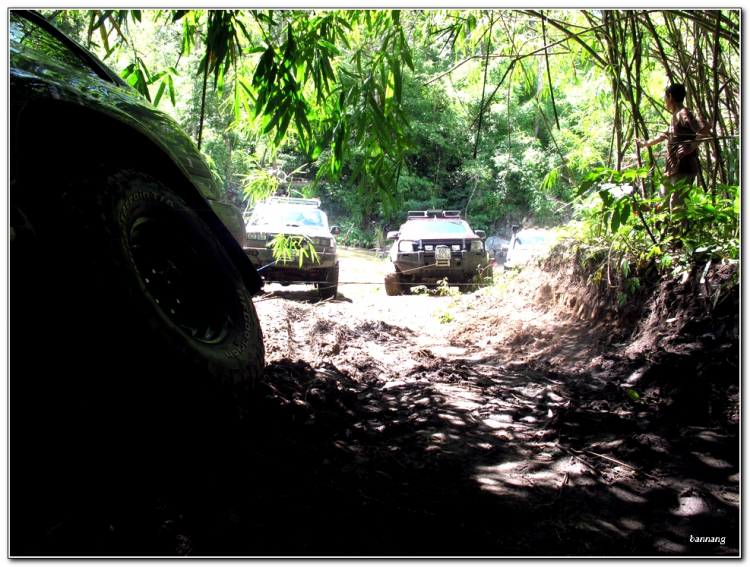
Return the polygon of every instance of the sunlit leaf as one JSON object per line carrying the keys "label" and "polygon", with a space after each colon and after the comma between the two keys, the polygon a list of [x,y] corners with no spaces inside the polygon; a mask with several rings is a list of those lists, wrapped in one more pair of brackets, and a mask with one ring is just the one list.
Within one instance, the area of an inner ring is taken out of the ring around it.
{"label": "sunlit leaf", "polygon": [[131,63],[123,69],[120,76],[125,79],[128,79],[134,71],[135,67],[135,63]]}
{"label": "sunlit leaf", "polygon": [[153,102],[154,106],[158,106],[160,100],[165,89],[167,85],[167,81],[163,81],[160,85]]}
{"label": "sunlit leaf", "polygon": [[173,82],[171,75],[167,75],[167,81],[168,83],[170,100],[173,106],[176,106],[175,91],[174,85]]}
{"label": "sunlit leaf", "polygon": [[110,16],[114,11],[112,10],[107,10],[103,12],[102,11],[101,15],[91,27],[89,31],[89,37],[91,34],[91,32],[95,30],[104,24],[104,23]]}
{"label": "sunlit leaf", "polygon": [[167,71],[162,71],[151,77],[151,78],[148,82],[149,85],[154,83],[159,80],[167,74]]}

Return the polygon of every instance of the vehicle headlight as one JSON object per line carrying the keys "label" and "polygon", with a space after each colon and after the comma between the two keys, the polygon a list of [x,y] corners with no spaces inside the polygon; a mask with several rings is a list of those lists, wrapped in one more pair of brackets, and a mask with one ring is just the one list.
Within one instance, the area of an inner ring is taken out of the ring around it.
{"label": "vehicle headlight", "polygon": [[425,245],[424,247],[425,251],[432,251],[434,250],[434,246],[432,245]]}
{"label": "vehicle headlight", "polygon": [[453,244],[455,245],[451,245],[452,252],[453,251],[460,251],[461,246],[457,244]]}
{"label": "vehicle headlight", "polygon": [[413,241],[405,240],[401,240],[403,241],[399,241],[398,247],[398,251],[401,252],[414,252],[414,248],[416,243]]}
{"label": "vehicle headlight", "polygon": [[332,238],[312,238],[312,240],[314,244],[319,246],[334,247],[335,245],[335,240]]}
{"label": "vehicle headlight", "polygon": [[481,241],[472,241],[471,243],[470,250],[473,251],[482,251],[483,249],[483,245]]}
{"label": "vehicle headlight", "polygon": [[247,241],[266,241],[267,237],[267,235],[263,233],[257,232],[249,232],[251,233],[247,233]]}

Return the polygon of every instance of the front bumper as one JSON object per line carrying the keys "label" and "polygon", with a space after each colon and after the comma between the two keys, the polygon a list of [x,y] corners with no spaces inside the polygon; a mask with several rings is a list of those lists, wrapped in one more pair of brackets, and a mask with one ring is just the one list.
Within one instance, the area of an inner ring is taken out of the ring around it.
{"label": "front bumper", "polygon": [[397,269],[403,276],[416,282],[446,279],[450,282],[466,282],[481,273],[484,268],[489,265],[489,254],[485,251],[467,251],[455,251],[451,253],[450,265],[437,265],[435,254],[422,251],[407,253],[398,253],[395,263]]}
{"label": "front bumper", "polygon": [[300,281],[319,281],[325,279],[328,270],[334,266],[338,259],[336,251],[329,248],[316,252],[318,261],[308,256],[304,258],[301,266],[297,255],[285,260],[276,260],[273,255],[273,250],[269,248],[244,247],[244,251],[258,272],[264,280],[285,282]]}

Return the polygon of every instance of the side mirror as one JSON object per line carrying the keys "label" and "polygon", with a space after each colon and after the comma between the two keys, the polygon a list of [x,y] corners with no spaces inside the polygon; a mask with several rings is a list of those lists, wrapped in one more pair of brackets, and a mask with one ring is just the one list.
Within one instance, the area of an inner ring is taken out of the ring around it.
{"label": "side mirror", "polygon": [[397,231],[391,231],[387,233],[387,235],[386,239],[389,240],[398,240],[399,236],[399,232]]}
{"label": "side mirror", "polygon": [[486,239],[486,232],[482,230],[475,230],[474,233],[482,239]]}
{"label": "side mirror", "polygon": [[331,234],[335,236],[340,235],[341,233],[341,231],[339,227],[338,226],[334,226],[332,227],[331,228]]}

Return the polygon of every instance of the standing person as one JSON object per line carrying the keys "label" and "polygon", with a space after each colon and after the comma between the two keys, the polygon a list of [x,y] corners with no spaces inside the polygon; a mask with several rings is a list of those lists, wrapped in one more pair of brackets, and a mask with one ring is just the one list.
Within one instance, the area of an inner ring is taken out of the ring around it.
{"label": "standing person", "polygon": [[[700,169],[698,154],[699,141],[710,134],[710,126],[705,123],[698,114],[682,105],[686,95],[686,90],[683,84],[671,84],[665,91],[665,101],[666,107],[672,114],[670,126],[653,139],[645,141],[636,138],[637,148],[652,146],[663,141],[667,140],[667,156],[665,162],[665,172],[666,181],[671,185],[676,185],[679,181],[684,179],[687,186],[692,185]],[[670,195],[669,207],[672,212],[684,203],[686,187],[678,194]],[[666,198],[667,193],[663,184],[660,189],[661,198]]]}

